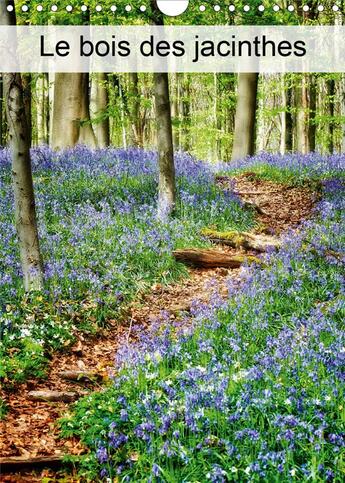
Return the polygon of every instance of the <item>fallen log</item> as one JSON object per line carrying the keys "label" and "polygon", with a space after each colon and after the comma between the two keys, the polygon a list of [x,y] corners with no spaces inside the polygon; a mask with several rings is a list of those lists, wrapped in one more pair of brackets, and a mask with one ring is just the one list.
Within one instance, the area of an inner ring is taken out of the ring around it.
{"label": "fallen log", "polygon": [[25,469],[32,468],[43,468],[41,467],[57,468],[61,466],[63,461],[64,455],[53,455],[51,456],[46,456],[28,457],[24,456],[4,457],[0,457],[0,474],[7,472],[11,473]]}
{"label": "fallen log", "polygon": [[101,374],[90,371],[74,370],[70,370],[66,371],[59,372],[59,376],[64,379],[72,381],[81,382],[92,382],[99,381],[103,379],[103,377]]}
{"label": "fallen log", "polygon": [[40,391],[29,391],[28,395],[30,399],[35,401],[54,402],[73,402],[84,394],[76,392],[66,392],[46,390],[42,390]]}
{"label": "fallen log", "polygon": [[257,235],[246,232],[237,232],[233,231],[221,232],[210,229],[202,229],[201,234],[206,237],[212,242],[229,246],[236,248],[252,249],[261,252],[266,252],[272,249],[276,250],[280,248],[280,242],[277,238],[267,235]]}
{"label": "fallen log", "polygon": [[191,248],[189,249],[181,249],[173,251],[173,255],[177,261],[197,267],[206,268],[226,267],[227,268],[238,268],[245,263],[256,263],[263,264],[261,260],[253,256],[245,256],[239,255],[235,256],[218,250],[210,249],[197,249]]}

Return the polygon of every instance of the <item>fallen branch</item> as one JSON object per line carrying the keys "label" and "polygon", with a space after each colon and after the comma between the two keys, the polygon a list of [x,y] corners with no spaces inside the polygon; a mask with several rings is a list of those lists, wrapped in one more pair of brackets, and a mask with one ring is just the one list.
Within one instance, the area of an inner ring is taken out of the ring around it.
{"label": "fallen branch", "polygon": [[95,382],[97,379],[98,381],[103,379],[102,375],[94,372],[90,372],[79,370],[69,370],[67,371],[63,371],[59,373],[59,376],[64,379],[72,381],[81,382]]}
{"label": "fallen branch", "polygon": [[56,402],[72,402],[82,396],[82,394],[77,392],[64,392],[56,391],[45,390],[41,391],[32,391],[28,393],[30,399],[35,401]]}
{"label": "fallen branch", "polygon": [[236,248],[243,247],[241,248],[255,250],[261,252],[266,252],[272,249],[279,249],[281,244],[277,238],[267,235],[257,235],[246,232],[234,232],[236,231],[221,232],[210,229],[203,229],[201,234],[206,237],[212,242],[229,246]]}
{"label": "fallen branch", "polygon": [[245,263],[257,263],[262,264],[262,261],[256,257],[252,256],[244,256],[240,255],[234,256],[224,252],[212,249],[197,249],[191,248],[189,249],[182,249],[173,251],[173,255],[177,261],[190,265],[198,267],[207,268],[225,267],[228,268],[238,268]]}

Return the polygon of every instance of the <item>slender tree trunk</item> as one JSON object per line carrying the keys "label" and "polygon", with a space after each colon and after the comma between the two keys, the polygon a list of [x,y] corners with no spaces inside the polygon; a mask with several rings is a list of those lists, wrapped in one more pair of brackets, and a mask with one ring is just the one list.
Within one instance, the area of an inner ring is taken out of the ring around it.
{"label": "slender tree trunk", "polygon": [[[169,80],[167,71],[162,73],[154,73],[155,119],[156,117],[158,154],[159,174],[158,213],[158,217],[164,220],[172,213],[175,207],[175,198],[176,194],[174,156],[172,130],[171,109],[169,91]],[[163,17],[157,7],[156,0],[151,0],[151,4],[153,12],[153,23],[157,25],[163,25]]]}
{"label": "slender tree trunk", "polygon": [[341,152],[344,153],[345,151],[345,75],[344,72],[341,76],[340,87],[340,111],[342,120],[341,123],[341,134],[342,132],[341,141]]}
{"label": "slender tree trunk", "polygon": [[182,132],[183,148],[185,151],[189,151],[191,147],[190,129],[191,123],[190,94],[190,77],[188,73],[184,73],[183,76],[183,81],[181,87],[182,94],[180,98],[181,102],[182,124]]}
{"label": "slender tree trunk", "polygon": [[110,145],[110,127],[109,116],[107,113],[109,103],[108,82],[106,73],[96,73],[92,79],[91,102],[92,117],[94,117],[98,120],[93,125],[94,130],[98,146],[101,147],[106,147]]}
{"label": "slender tree trunk", "polygon": [[180,121],[179,116],[179,74],[175,73],[173,76],[173,88],[172,111],[172,117],[174,121],[173,132],[173,139],[174,149],[177,150],[180,148],[179,124]]}
{"label": "slender tree trunk", "polygon": [[32,97],[31,86],[32,78],[31,74],[27,73],[28,74],[22,74],[23,96],[24,105],[25,109],[25,113],[28,127],[28,136],[31,147],[32,137],[32,101],[31,103]]}
{"label": "slender tree trunk", "polygon": [[316,148],[316,90],[316,80],[314,74],[309,74],[309,106],[308,129],[308,136],[309,152],[315,152]]}
{"label": "slender tree trunk", "polygon": [[138,73],[134,72],[129,74],[129,96],[130,112],[132,132],[133,145],[137,146],[142,148],[144,143],[143,138],[143,123],[141,117],[140,107],[141,107],[139,86],[139,82]]}
{"label": "slender tree trunk", "polygon": [[300,80],[300,84],[297,86],[295,94],[296,94],[297,116],[296,122],[297,136],[297,150],[303,154],[309,153],[309,132],[308,113],[309,109],[308,94],[307,85],[308,81],[307,78],[307,74],[301,74]]}
{"label": "slender tree trunk", "polygon": [[285,154],[287,152],[291,152],[293,148],[293,133],[292,106],[292,91],[290,86],[286,80],[286,75],[282,74],[282,106],[284,110],[281,115],[282,120],[281,125],[281,137],[280,150],[281,154]]}
{"label": "slender tree trunk", "polygon": [[238,77],[238,96],[236,109],[235,122],[234,139],[233,143],[232,160],[240,159],[254,154],[255,146],[255,122],[257,99],[258,73],[240,73]]}
{"label": "slender tree trunk", "polygon": [[[20,73],[3,73],[4,93],[7,119],[9,130],[9,141],[12,154],[12,173],[15,207],[15,216],[16,228],[18,236],[22,270],[24,282],[25,291],[39,290],[43,289],[43,274],[42,261],[40,253],[35,206],[30,154],[30,141],[28,135],[28,127],[25,112],[22,79]],[[7,11],[5,2],[0,2],[0,25],[16,25],[15,13]],[[13,5],[13,1],[9,2]]]}
{"label": "slender tree trunk", "polygon": [[335,80],[330,78],[327,82],[328,106],[328,112],[329,120],[328,124],[329,126],[328,147],[328,151],[331,155],[334,150],[334,129],[335,99]]}
{"label": "slender tree trunk", "polygon": [[168,78],[168,73],[154,73],[155,110],[156,115],[159,169],[159,188],[158,211],[159,217],[164,219],[173,211],[175,204],[175,172],[172,133],[172,129],[170,105]]}
{"label": "slender tree trunk", "polygon": [[36,92],[37,96],[37,101],[36,105],[37,111],[37,136],[38,144],[48,144],[49,140],[49,113],[48,80],[46,74],[43,74],[38,77],[37,82],[37,88]]}

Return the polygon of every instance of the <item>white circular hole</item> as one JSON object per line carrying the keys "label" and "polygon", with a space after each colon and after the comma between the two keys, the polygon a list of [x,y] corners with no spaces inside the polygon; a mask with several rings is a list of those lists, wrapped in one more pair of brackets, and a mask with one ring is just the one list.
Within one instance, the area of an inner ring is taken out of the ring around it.
{"label": "white circular hole", "polygon": [[308,12],[309,10],[309,6],[308,5],[304,5],[302,8],[304,12]]}
{"label": "white circular hole", "polygon": [[258,8],[259,11],[262,12],[266,9],[265,8],[264,5],[260,5]]}
{"label": "white circular hole", "polygon": [[278,5],[274,5],[273,8],[274,11],[277,12],[281,9],[280,8]]}
{"label": "white circular hole", "polygon": [[8,5],[7,7],[7,11],[10,12],[12,12],[14,9],[13,5]]}
{"label": "white circular hole", "polygon": [[222,8],[218,5],[215,5],[214,7],[214,11],[219,12],[221,9]]}
{"label": "white circular hole", "polygon": [[249,5],[245,5],[243,8],[244,11],[247,12],[250,10],[250,6]]}
{"label": "white circular hole", "polygon": [[112,5],[110,8],[111,11],[114,12],[118,9],[117,8],[115,5]]}
{"label": "white circular hole", "polygon": [[141,5],[140,7],[140,11],[143,12],[147,11],[146,10],[146,6],[145,5]]}
{"label": "white circular hole", "polygon": [[322,5],[318,5],[317,9],[319,9],[317,10],[321,12],[324,11],[324,6]]}
{"label": "white circular hole", "polygon": [[293,5],[289,5],[288,7],[288,11],[291,12],[295,11],[294,10],[294,6]]}
{"label": "white circular hole", "polygon": [[102,6],[100,5],[96,5],[95,9],[97,12],[101,12],[102,10]]}
{"label": "white circular hole", "polygon": [[37,11],[40,12],[44,11],[43,10],[43,6],[42,5],[38,5],[37,7]]}
{"label": "white circular hole", "polygon": [[333,5],[332,9],[335,13],[336,12],[339,10],[339,7],[336,5]]}
{"label": "white circular hole", "polygon": [[52,12],[56,12],[58,9],[57,4],[56,6],[55,4],[51,6],[51,10]]}
{"label": "white circular hole", "polygon": [[132,8],[130,5],[126,5],[125,8],[126,11],[129,12],[133,9]]}
{"label": "white circular hole", "polygon": [[81,11],[84,12],[86,12],[88,8],[86,5],[82,5],[81,7]]}
{"label": "white circular hole", "polygon": [[28,10],[28,6],[27,5],[23,5],[22,7],[22,11],[25,12],[29,11]]}
{"label": "white circular hole", "polygon": [[206,8],[204,5],[201,5],[199,8],[200,11],[203,12],[207,9]]}
{"label": "white circular hole", "polygon": [[230,5],[229,7],[229,11],[232,12],[236,11],[235,10],[235,6],[234,5]]}
{"label": "white circular hole", "polygon": [[67,12],[71,12],[73,9],[74,8],[70,5],[68,5],[67,4],[66,9]]}

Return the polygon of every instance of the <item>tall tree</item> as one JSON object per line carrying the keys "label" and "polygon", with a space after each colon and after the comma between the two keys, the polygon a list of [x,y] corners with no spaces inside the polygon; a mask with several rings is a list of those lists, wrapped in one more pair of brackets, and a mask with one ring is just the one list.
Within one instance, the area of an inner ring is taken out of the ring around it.
{"label": "tall tree", "polygon": [[[4,95],[9,133],[9,140],[12,156],[12,173],[15,207],[15,220],[18,237],[22,269],[24,281],[24,287],[26,291],[41,290],[43,286],[43,268],[39,245],[34,193],[31,167],[29,134],[25,111],[22,80],[20,73],[3,73]],[[8,4],[14,6],[14,1],[0,2],[0,25],[15,25],[16,20],[14,8],[11,13],[6,8]]]}
{"label": "tall tree", "polygon": [[255,126],[257,99],[258,73],[240,73],[238,77],[237,106],[236,106],[234,137],[232,155],[232,160],[240,159],[254,154],[255,146]]}
{"label": "tall tree", "polygon": [[[174,211],[176,191],[175,184],[175,173],[172,129],[171,110],[169,92],[168,72],[156,73],[154,75],[155,118],[156,116],[159,172],[158,216],[162,219],[166,218]],[[151,0],[153,16],[153,20],[156,25],[163,25],[163,18],[157,7],[156,0]]]}

